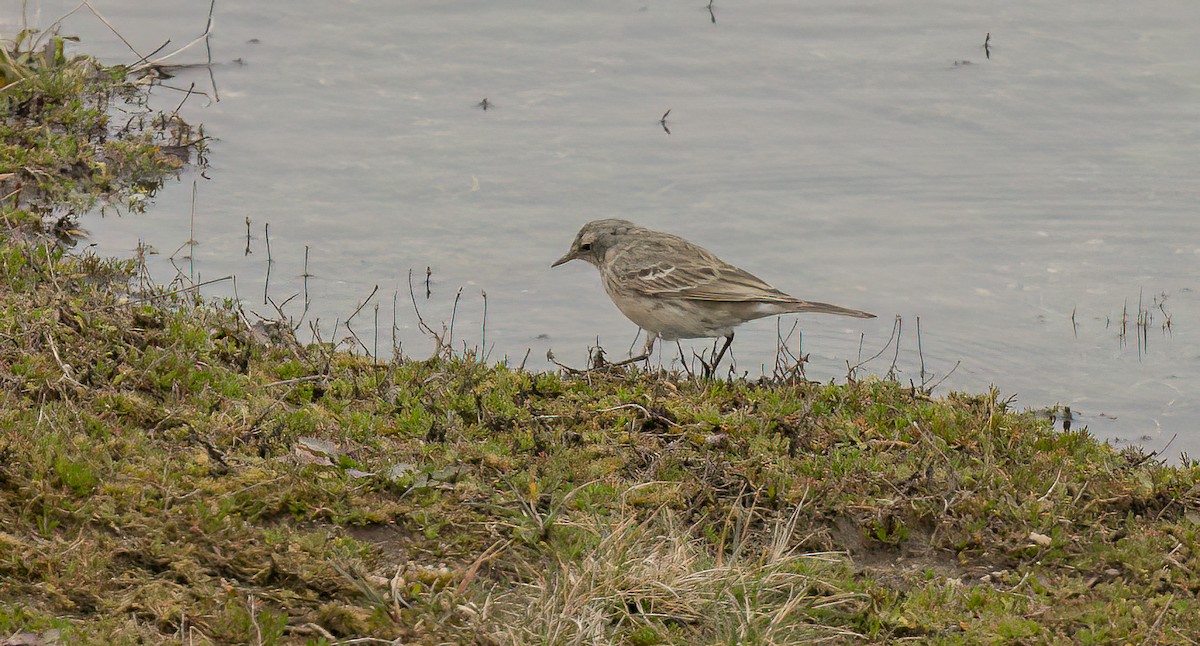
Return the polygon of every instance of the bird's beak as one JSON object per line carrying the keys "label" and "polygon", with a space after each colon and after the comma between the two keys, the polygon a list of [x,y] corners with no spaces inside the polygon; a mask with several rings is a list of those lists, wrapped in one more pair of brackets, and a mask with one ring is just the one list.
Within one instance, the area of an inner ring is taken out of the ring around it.
{"label": "bird's beak", "polygon": [[569,252],[556,261],[551,265],[551,269],[552,268],[556,267],[572,260],[576,258],[573,251],[569,251]]}

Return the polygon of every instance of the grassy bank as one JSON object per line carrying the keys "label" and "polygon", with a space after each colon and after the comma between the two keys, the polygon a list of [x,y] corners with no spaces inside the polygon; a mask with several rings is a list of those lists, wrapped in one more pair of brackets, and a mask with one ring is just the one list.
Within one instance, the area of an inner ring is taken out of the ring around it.
{"label": "grassy bank", "polygon": [[161,289],[131,290],[137,262],[68,254],[51,234],[74,230],[71,214],[105,201],[139,205],[185,160],[198,137],[175,117],[147,114],[138,128],[108,118],[121,95],[137,101],[144,84],[89,61],[42,57],[4,91],[0,154],[0,510],[0,638],[76,643],[385,643],[788,643],[916,640],[943,643],[1079,641],[1189,643],[1199,634],[1200,465],[1170,466],[1010,409],[997,393],[931,398],[895,383],[871,379],[844,384],[717,382],[643,373],[533,374],[456,355],[381,364],[326,345],[302,345],[282,328],[252,328],[231,303],[206,303]]}

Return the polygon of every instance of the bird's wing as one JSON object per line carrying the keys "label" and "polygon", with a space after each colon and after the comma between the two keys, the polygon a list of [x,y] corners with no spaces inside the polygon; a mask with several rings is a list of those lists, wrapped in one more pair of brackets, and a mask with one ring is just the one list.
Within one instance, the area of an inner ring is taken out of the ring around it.
{"label": "bird's wing", "polygon": [[648,297],[690,299],[712,301],[748,301],[789,303],[797,301],[746,271],[725,262],[706,250],[677,238],[664,243],[652,243],[633,245],[614,260],[612,269],[614,277],[621,285],[634,292]]}

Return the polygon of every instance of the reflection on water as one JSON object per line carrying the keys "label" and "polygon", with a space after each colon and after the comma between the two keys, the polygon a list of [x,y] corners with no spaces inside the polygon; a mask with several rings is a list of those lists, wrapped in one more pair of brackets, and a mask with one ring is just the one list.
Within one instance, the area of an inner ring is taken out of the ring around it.
{"label": "reflection on water", "polygon": [[[415,356],[428,349],[409,301],[408,271],[421,284],[412,292],[429,322],[456,321],[455,344],[483,342],[483,291],[487,293],[486,342],[492,357],[544,368],[547,348],[576,366],[598,339],[613,355],[629,347],[636,331],[609,303],[591,268],[546,269],[585,221],[616,216],[685,236],[800,298],[857,304],[882,316],[867,322],[818,317],[800,319],[808,375],[817,379],[843,378],[849,365],[883,350],[864,370],[916,381],[953,372],[940,388],[981,390],[993,383],[1028,406],[1070,405],[1072,419],[1102,436],[1160,447],[1178,432],[1172,451],[1200,452],[1200,347],[1195,284],[1200,228],[1194,215],[1200,172],[1200,53],[1193,43],[1200,5],[1181,1],[1134,14],[1116,2],[970,6],[946,0],[916,4],[777,1],[752,6],[618,2],[598,4],[362,1],[351,4],[305,1],[269,5],[218,3],[212,48],[221,101],[191,98],[183,113],[213,134],[211,179],[199,181],[192,260],[195,281],[236,273],[243,300],[264,315],[297,293],[286,309],[333,329],[375,293],[354,322],[362,339],[377,335],[361,317],[380,305],[378,338],[396,337]],[[165,191],[149,214],[86,222],[104,253],[128,254],[140,239],[167,251],[192,237],[190,178]],[[100,7],[137,49],[150,52],[167,38],[182,44],[204,29],[208,4],[106,0]],[[769,319],[741,326],[734,352],[740,370],[769,371],[777,351],[777,327]],[[129,51],[94,20],[74,15],[65,28],[109,61],[129,61]],[[168,281],[177,271],[165,252],[152,260],[153,274]],[[204,86],[208,70],[182,70],[175,84]],[[65,1],[38,5],[43,22],[71,7]],[[231,296],[232,284],[216,283],[206,293]],[[174,105],[181,95],[163,90],[162,101]],[[896,315],[904,329],[890,340]],[[203,61],[198,51],[177,62]]]}

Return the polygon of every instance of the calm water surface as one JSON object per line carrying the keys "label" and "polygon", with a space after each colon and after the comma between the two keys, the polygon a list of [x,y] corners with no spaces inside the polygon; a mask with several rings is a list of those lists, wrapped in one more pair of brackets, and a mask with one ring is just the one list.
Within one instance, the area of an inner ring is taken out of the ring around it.
{"label": "calm water surface", "polygon": [[[577,366],[597,339],[615,355],[631,345],[636,329],[610,305],[591,266],[548,267],[587,220],[616,216],[680,233],[798,296],[873,311],[874,322],[814,316],[801,319],[810,378],[842,378],[851,363],[888,345],[896,316],[904,321],[898,356],[892,346],[865,369],[883,375],[895,360],[900,379],[921,382],[920,362],[939,379],[958,366],[940,388],[979,391],[993,384],[1028,407],[1065,403],[1099,436],[1160,449],[1177,434],[1167,453],[1200,453],[1200,307],[1196,295],[1200,242],[1200,48],[1194,47],[1200,4],[1189,1],[1056,3],[1021,1],[974,7],[958,2],[715,2],[713,23],[703,2],[509,3],[418,1],[240,3],[218,0],[212,47],[218,102],[205,70],[184,71],[170,83],[210,93],[189,100],[182,113],[213,136],[209,179],[198,178],[194,254],[177,250],[190,236],[192,174],[163,191],[148,215],[92,215],[85,221],[99,252],[127,256],[141,239],[158,250],[150,269],[165,282],[181,271],[195,281],[232,274],[249,309],[265,314],[266,223],[274,259],[268,293],[277,302],[302,292],[305,248],[309,247],[309,312],[328,332],[379,285],[354,327],[372,347],[378,302],[380,348],[391,347],[393,295],[398,295],[398,335],[407,354],[425,357],[432,345],[417,330],[406,279],[411,268],[419,276],[418,301],[428,321],[448,321],[457,289],[456,343],[480,344],[485,292],[489,356],[546,368],[546,350]],[[97,4],[139,51],[188,42],[203,30],[207,2],[109,0]],[[776,323],[769,319],[740,327],[735,352],[739,368],[757,374],[775,358]],[[63,31],[84,36],[83,48],[112,63],[135,57],[94,18],[77,13]],[[73,2],[30,3],[30,14],[44,25],[74,6]],[[1152,314],[1143,349],[1133,331],[1139,303]],[[210,296],[233,295],[230,282],[205,288]],[[200,47],[177,57],[176,62],[203,62]],[[161,105],[174,106],[182,95],[162,89]],[[424,297],[425,267],[432,267],[432,297]],[[251,219],[251,254],[246,256],[246,218]],[[303,295],[287,306],[299,316]],[[658,120],[670,108],[667,135]],[[991,32],[991,60],[981,46]]]}

